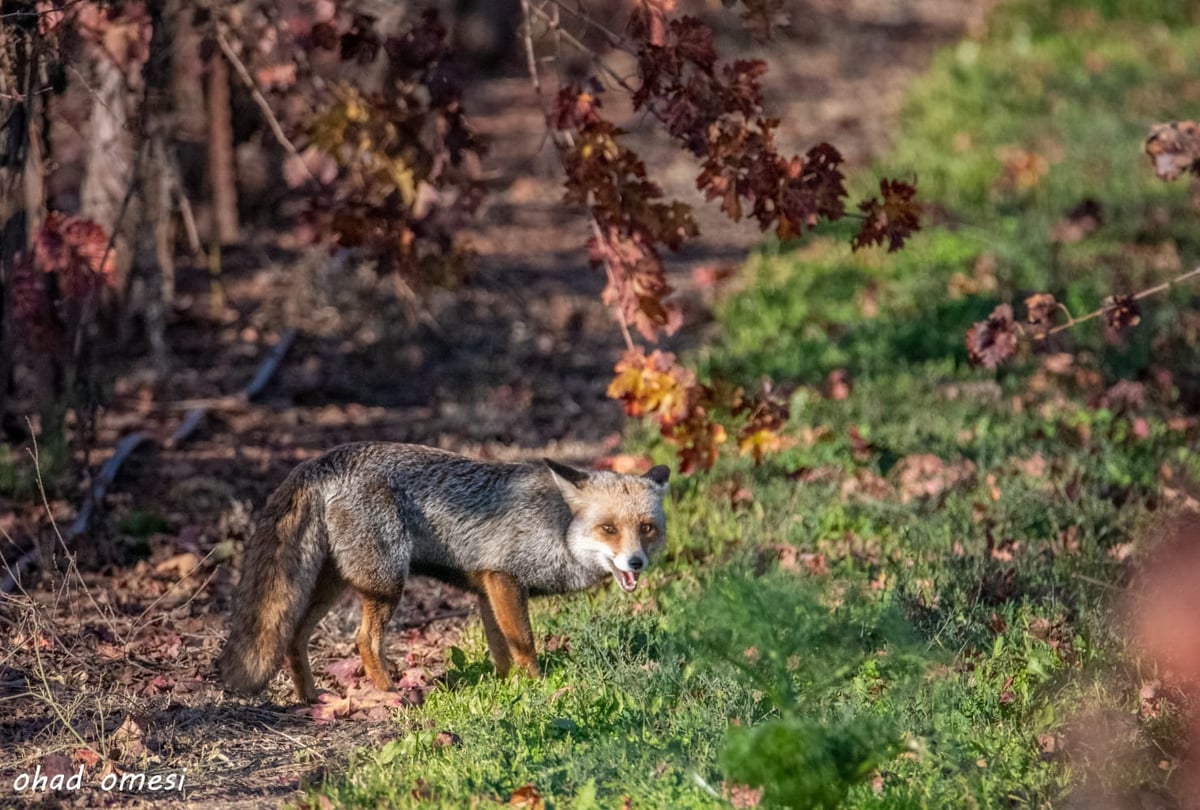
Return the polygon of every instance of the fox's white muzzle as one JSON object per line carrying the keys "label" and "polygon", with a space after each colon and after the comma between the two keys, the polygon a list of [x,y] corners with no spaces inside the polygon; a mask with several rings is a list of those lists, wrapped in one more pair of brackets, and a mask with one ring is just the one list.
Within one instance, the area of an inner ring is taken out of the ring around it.
{"label": "fox's white muzzle", "polygon": [[641,571],[645,569],[648,563],[646,556],[643,552],[639,551],[633,554],[619,554],[614,556],[611,561],[614,578],[619,586],[626,592],[632,592],[637,588]]}

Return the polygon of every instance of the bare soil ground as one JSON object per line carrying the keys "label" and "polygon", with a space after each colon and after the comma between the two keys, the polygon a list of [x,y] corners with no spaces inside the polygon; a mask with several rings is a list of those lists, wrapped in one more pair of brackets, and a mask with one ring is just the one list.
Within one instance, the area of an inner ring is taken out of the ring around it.
{"label": "bare soil ground", "polygon": [[[157,381],[140,358],[119,358],[114,397],[98,419],[96,460],[107,454],[123,434],[143,428],[168,437],[190,403],[222,397],[243,386],[281,331],[294,325],[301,335],[266,393],[249,406],[213,410],[198,434],[180,446],[135,454],[105,501],[104,519],[76,545],[79,570],[62,553],[46,512],[64,525],[81,496],[67,491],[43,504],[0,505],[1,553],[10,563],[37,542],[45,550],[42,579],[29,595],[0,597],[0,798],[0,804],[45,798],[64,805],[156,804],[267,806],[295,796],[303,784],[340,770],[355,747],[377,746],[403,731],[368,697],[327,724],[292,706],[282,677],[258,700],[228,698],[210,675],[232,584],[230,555],[249,529],[252,512],[295,463],[348,440],[415,441],[498,459],[553,457],[583,465],[614,450],[623,417],[604,392],[621,345],[620,332],[598,299],[603,280],[586,267],[586,221],[562,205],[556,158],[544,135],[541,109],[526,77],[517,74],[475,83],[467,106],[478,129],[493,140],[486,170],[492,194],[472,241],[480,259],[470,284],[409,302],[371,272],[281,250],[271,233],[226,256],[218,290],[201,269],[183,270],[170,338],[177,374]],[[813,0],[795,5],[802,32],[781,38],[769,49],[768,94],[781,120],[781,146],[798,150],[829,139],[859,166],[887,144],[905,85],[924,68],[932,52],[981,22],[985,0]],[[444,675],[447,650],[468,620],[472,599],[435,583],[415,579],[391,629],[391,656],[408,686],[399,696],[413,705]],[[760,237],[748,225],[734,226],[701,203],[692,187],[694,168],[656,138],[650,123],[621,112],[614,93],[609,100],[666,190],[696,204],[704,236],[672,263],[673,277],[702,317],[702,301],[688,287],[687,267],[700,262],[738,261]],[[347,600],[319,627],[311,650],[315,669],[350,658],[358,606]],[[125,772],[187,773],[183,792],[104,792],[105,766],[89,750],[111,758]],[[74,772],[86,766],[82,790],[47,795],[14,794],[12,781],[25,772]],[[751,40],[727,34],[726,54],[753,52]],[[318,676],[321,685],[344,692],[350,677]],[[683,343],[703,338],[702,325],[682,336]]]}

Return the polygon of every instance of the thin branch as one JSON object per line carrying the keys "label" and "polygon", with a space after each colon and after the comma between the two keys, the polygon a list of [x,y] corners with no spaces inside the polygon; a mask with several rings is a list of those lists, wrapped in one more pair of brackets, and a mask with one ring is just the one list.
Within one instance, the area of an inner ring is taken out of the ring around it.
{"label": "thin branch", "polygon": [[[1077,318],[1071,317],[1070,313],[1063,307],[1069,318],[1068,322],[1058,325],[1034,337],[1040,340],[1071,328],[1105,314],[1111,308],[1105,306]],[[1133,300],[1140,300],[1167,290],[1181,282],[1200,275],[1200,266],[1174,278],[1150,288],[1138,292],[1132,295]]]}
{"label": "thin branch", "polygon": [[[132,168],[128,185],[103,254],[98,266],[99,270],[105,267],[114,249],[124,218],[128,211],[129,206],[137,187],[137,179],[141,170],[141,165],[149,146],[146,142],[136,152],[135,162]],[[74,351],[78,356],[79,348],[77,344]]]}
{"label": "thin branch", "polygon": [[[542,94],[540,77],[535,56],[532,38],[532,20],[531,13],[537,13],[556,34],[591,56],[598,66],[606,69],[621,85],[632,93],[633,89],[620,77],[605,65],[593,51],[561,27],[558,20],[540,8],[532,6],[529,0],[521,0],[522,12],[524,16],[523,35],[527,70],[533,87],[541,102]],[[619,306],[613,306],[627,349],[632,351],[636,348],[628,326],[623,308]],[[609,286],[616,287],[615,275],[610,262],[607,257],[607,251],[602,251],[604,266]],[[589,221],[598,245],[606,244],[605,237],[593,213]],[[570,133],[563,133],[567,139],[568,148],[574,145]]]}
{"label": "thin branch", "polygon": [[623,89],[631,94],[636,94],[636,90],[633,86],[590,47],[568,31],[563,29],[560,22],[541,8],[529,5],[529,10],[541,18],[546,24],[548,29],[553,31],[565,41],[590,58],[594,65],[607,75]]}
{"label": "thin branch", "polygon": [[522,31],[527,68],[533,87],[541,104],[542,92],[540,76],[537,66],[532,36],[532,27],[531,6],[529,0],[521,0],[521,7],[524,20]]}
{"label": "thin branch", "polygon": [[221,27],[217,26],[215,33],[217,43],[225,57],[234,69],[264,116],[277,142],[292,156],[298,160],[311,180],[318,180],[306,163],[294,143],[289,139],[245,65],[234,50]]}
{"label": "thin branch", "polygon": [[1190,271],[1158,285],[1139,292],[1133,295],[1134,300],[1138,300],[1168,289],[1172,286],[1184,280],[1200,274],[1200,266]]}
{"label": "thin branch", "polygon": [[585,11],[579,8],[573,8],[560,0],[548,0],[556,8],[566,12],[582,22],[598,31],[606,37],[609,42],[610,46],[636,55],[637,51],[628,41],[625,37],[613,31],[593,18]]}

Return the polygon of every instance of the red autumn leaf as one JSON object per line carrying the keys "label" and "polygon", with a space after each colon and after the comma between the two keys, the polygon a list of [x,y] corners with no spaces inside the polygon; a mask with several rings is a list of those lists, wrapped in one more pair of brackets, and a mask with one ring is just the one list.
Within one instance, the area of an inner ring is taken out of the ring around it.
{"label": "red autumn leaf", "polygon": [[921,204],[915,200],[916,186],[884,178],[880,183],[882,201],[873,197],[860,203],[859,207],[864,216],[864,221],[852,244],[856,250],[874,244],[882,245],[886,239],[889,253],[899,250],[912,233],[920,229]]}
{"label": "red autumn leaf", "polygon": [[16,255],[9,268],[8,290],[17,339],[34,351],[48,351],[61,344],[63,337],[62,328],[52,309],[46,282],[46,275],[35,268],[32,257],[28,254],[21,253]]}
{"label": "red autumn leaf", "polygon": [[664,434],[679,446],[680,472],[685,474],[698,470],[710,470],[715,463],[720,451],[720,447],[727,439],[725,428],[717,422],[713,421],[704,407],[695,406],[685,420],[675,424],[670,430],[664,430]]}
{"label": "red autumn leaf", "polygon": [[108,249],[109,239],[103,228],[91,220],[75,216],[67,217],[58,212],[49,212],[34,241],[34,257],[37,264],[43,271],[58,276],[59,288],[65,299],[76,301],[81,300],[102,287],[113,283],[114,257]]}
{"label": "red autumn leaf", "polygon": [[100,755],[91,748],[82,748],[74,750],[72,757],[73,761],[91,768],[96,766],[101,760]]}
{"label": "red autumn leaf", "polygon": [[666,18],[674,9],[676,4],[675,0],[639,0],[631,13],[627,28],[627,32],[633,40],[643,40],[653,46],[660,47],[666,44]]}
{"label": "red autumn leaf", "polygon": [[602,120],[597,112],[602,105],[599,95],[603,88],[593,85],[586,88],[577,84],[569,84],[560,89],[547,116],[548,125],[554,130],[563,131],[581,130],[590,125],[599,124]]}

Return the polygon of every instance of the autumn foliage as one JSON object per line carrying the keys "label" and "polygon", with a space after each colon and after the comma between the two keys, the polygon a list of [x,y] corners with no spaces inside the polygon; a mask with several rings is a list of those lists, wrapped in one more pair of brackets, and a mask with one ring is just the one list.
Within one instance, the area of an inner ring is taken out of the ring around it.
{"label": "autumn foliage", "polygon": [[37,232],[31,252],[18,254],[10,269],[9,285],[14,324],[25,337],[27,345],[37,351],[61,351],[85,321],[84,308],[96,306],[101,291],[113,281],[113,259],[108,236],[100,226],[88,219],[50,212]]}
{"label": "autumn foliage", "polygon": [[[482,198],[480,159],[486,146],[473,132],[463,105],[464,70],[451,51],[446,25],[434,11],[377,17],[348,2],[204,4],[167,21],[159,6],[45,0],[24,20],[29,51],[52,49],[66,62],[76,42],[91,43],[124,72],[135,111],[141,161],[172,104],[146,77],[170,74],[166,43],[178,26],[193,35],[194,60],[210,76],[227,76],[257,106],[264,138],[273,139],[283,152],[278,204],[297,242],[353,251],[410,287],[461,282],[469,250],[461,236]],[[615,33],[581,12],[577,19],[633,58],[633,77],[603,67],[603,54],[588,52],[597,74],[562,82],[546,102],[547,133],[559,151],[565,179],[564,201],[586,210],[591,234],[586,246],[593,266],[607,276],[602,300],[612,309],[627,346],[608,391],[630,415],[649,417],[678,449],[684,470],[708,469],[727,445],[759,461],[785,444],[779,432],[787,418],[786,398],[767,382],[757,394],[717,381],[702,382],[672,354],[653,345],[684,325],[662,258],[699,234],[689,206],[667,196],[603,108],[605,92],[629,93],[634,111],[657,120],[665,136],[696,161],[695,187],[733,221],[746,221],[784,241],[799,238],[821,224],[851,218],[861,222],[851,244],[898,250],[921,223],[914,182],[884,177],[876,197],[849,201],[840,151],[829,143],[817,143],[802,154],[785,154],[775,144],[779,122],[765,106],[762,83],[767,67],[761,59],[722,59],[707,21],[675,12],[675,0],[641,0],[630,5],[625,25]],[[32,342],[53,342],[110,281],[115,241],[92,222],[51,214],[35,243],[14,263],[11,278],[14,315]],[[767,39],[784,10],[778,0],[742,1],[739,15],[757,38]],[[532,40],[532,14],[546,11],[528,6],[524,37]],[[537,59],[528,62],[538,88]]]}
{"label": "autumn foliage", "polygon": [[[608,391],[632,417],[649,416],[678,450],[682,471],[711,468],[732,430],[736,434],[738,451],[759,461],[785,444],[779,431],[787,420],[787,404],[767,386],[755,396],[733,386],[704,385],[671,354],[636,345],[632,332],[651,342],[680,328],[682,317],[666,277],[661,250],[676,250],[698,230],[687,205],[665,199],[661,188],[649,178],[644,162],[621,142],[622,130],[603,116],[599,80],[566,85],[558,93],[546,117],[559,145],[566,176],[566,200],[587,205],[594,229],[589,245],[593,265],[607,273],[604,301],[615,310],[628,344]],[[631,89],[634,109],[652,114],[676,143],[697,159],[696,187],[734,222],[746,218],[783,240],[797,238],[823,222],[837,221],[848,215],[841,153],[829,143],[816,144],[802,156],[781,154],[774,143],[778,122],[765,110],[761,80],[767,68],[762,60],[720,60],[710,26],[694,16],[670,17],[673,2],[636,3],[626,27],[626,47],[636,58],[639,86]],[[862,224],[853,241],[855,249],[884,243],[896,251],[920,225],[915,186],[901,180],[882,179],[879,196],[858,203]],[[771,18],[769,4],[747,4],[746,20],[760,23]]]}

